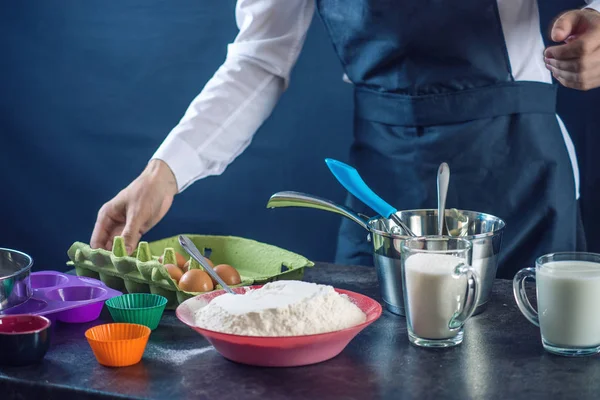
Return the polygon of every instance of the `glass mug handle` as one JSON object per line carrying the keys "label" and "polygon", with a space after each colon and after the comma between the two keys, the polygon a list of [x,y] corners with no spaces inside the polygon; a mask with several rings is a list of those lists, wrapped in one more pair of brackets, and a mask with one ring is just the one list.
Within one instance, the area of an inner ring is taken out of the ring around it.
{"label": "glass mug handle", "polygon": [[455,271],[458,275],[465,275],[467,279],[467,294],[465,297],[463,304],[463,311],[453,317],[449,324],[449,329],[460,329],[472,315],[475,312],[480,295],[480,289],[481,285],[479,276],[475,272],[473,268],[465,264],[460,264]]}
{"label": "glass mug handle", "polygon": [[515,300],[519,309],[526,318],[532,323],[537,326],[539,326],[539,319],[538,314],[531,304],[526,294],[525,283],[528,278],[529,278],[535,281],[536,277],[535,272],[535,268],[525,268],[518,272],[513,279],[513,292]]}

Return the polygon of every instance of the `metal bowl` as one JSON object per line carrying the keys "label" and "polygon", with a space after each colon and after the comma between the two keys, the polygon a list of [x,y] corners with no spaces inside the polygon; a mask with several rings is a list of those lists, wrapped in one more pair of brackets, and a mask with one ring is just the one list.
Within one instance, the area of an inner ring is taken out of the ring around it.
{"label": "metal bowl", "polygon": [[31,298],[32,294],[32,289],[30,283],[30,274],[33,263],[32,257],[20,251],[4,248],[0,248],[0,312],[21,304]]}
{"label": "metal bowl", "polygon": [[[460,236],[471,241],[472,245],[472,257],[471,264],[479,275],[482,283],[480,299],[474,314],[482,313],[491,296],[492,288],[496,275],[505,222],[499,218],[489,214],[463,210],[450,209],[445,211],[447,227],[452,235]],[[383,299],[388,310],[396,314],[405,315],[401,275],[401,245],[409,236],[390,234],[390,230],[395,224],[392,220],[381,218],[372,218],[367,222],[370,232],[370,236],[373,246],[373,255]],[[423,209],[399,211],[396,215],[418,236],[437,235],[437,209]]]}

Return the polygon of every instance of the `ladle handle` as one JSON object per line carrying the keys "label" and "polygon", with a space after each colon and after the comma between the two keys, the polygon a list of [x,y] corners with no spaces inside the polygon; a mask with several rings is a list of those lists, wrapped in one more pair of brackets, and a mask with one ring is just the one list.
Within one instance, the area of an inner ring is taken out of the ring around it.
{"label": "ladle handle", "polygon": [[444,232],[445,220],[445,209],[448,189],[450,176],[450,171],[449,167],[447,163],[443,162],[439,167],[437,177],[438,205],[438,235],[444,235],[448,231]]}
{"label": "ladle handle", "polygon": [[226,292],[233,294],[235,293],[219,276],[210,266],[204,257],[200,253],[198,249],[188,237],[183,235],[179,235],[178,239],[180,244],[185,251],[196,261],[200,264],[207,273],[217,282],[221,285]]}
{"label": "ladle handle", "polygon": [[267,208],[292,207],[301,207],[318,209],[339,214],[349,219],[358,224],[366,230],[370,231],[369,227],[367,223],[367,219],[355,212],[343,206],[337,204],[329,200],[316,196],[299,192],[289,191],[284,191],[273,194],[270,198],[267,204]]}

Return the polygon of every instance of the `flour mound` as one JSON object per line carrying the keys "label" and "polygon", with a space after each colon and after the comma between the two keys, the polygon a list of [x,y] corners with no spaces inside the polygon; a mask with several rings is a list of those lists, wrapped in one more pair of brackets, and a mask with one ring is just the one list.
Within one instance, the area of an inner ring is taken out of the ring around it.
{"label": "flour mound", "polygon": [[249,336],[294,336],[325,333],[352,327],[365,322],[366,316],[347,296],[336,292],[332,286],[322,285],[300,281],[277,281],[268,283],[261,288],[236,295],[224,294],[213,299],[209,304],[195,312],[195,322],[198,327],[224,333]]}

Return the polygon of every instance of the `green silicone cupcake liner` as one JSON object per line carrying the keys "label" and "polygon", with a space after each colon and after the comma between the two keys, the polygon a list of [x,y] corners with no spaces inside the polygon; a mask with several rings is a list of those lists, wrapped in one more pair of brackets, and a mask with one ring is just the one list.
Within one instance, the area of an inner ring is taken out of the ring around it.
{"label": "green silicone cupcake liner", "polygon": [[165,297],[156,294],[140,293],[131,293],[108,299],[105,303],[112,317],[115,322],[121,322],[139,324],[147,326],[152,330],[156,329],[161,319],[163,312],[168,301]]}

